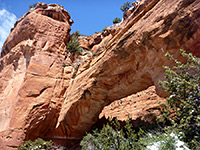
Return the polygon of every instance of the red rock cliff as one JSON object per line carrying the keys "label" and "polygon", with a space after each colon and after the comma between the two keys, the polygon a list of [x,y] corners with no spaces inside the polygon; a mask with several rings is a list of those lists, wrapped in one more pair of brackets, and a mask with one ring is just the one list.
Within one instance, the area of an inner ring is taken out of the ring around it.
{"label": "red rock cliff", "polygon": [[[167,51],[175,55],[176,58],[183,60],[179,53],[179,49],[184,49],[188,52],[192,52],[196,56],[200,57],[200,44],[199,40],[200,30],[200,0],[142,0],[131,13],[127,15],[125,20],[119,26],[108,33],[100,35],[94,35],[90,37],[94,39],[84,39],[81,43],[86,43],[85,47],[88,49],[92,47],[93,51],[97,52],[97,56],[93,57],[89,56],[78,56],[74,62],[81,62],[79,67],[75,69],[70,63],[63,67],[61,66],[65,61],[65,44],[69,39],[70,26],[72,22],[68,13],[60,5],[49,5],[41,4],[37,5],[35,9],[31,10],[24,16],[18,20],[14,28],[4,44],[1,55],[0,64],[0,118],[0,148],[14,148],[24,140],[40,137],[48,139],[62,139],[65,143],[70,139],[80,139],[92,126],[98,119],[99,114],[108,116],[110,105],[101,113],[103,108],[115,101],[122,102],[122,108],[131,109],[135,109],[135,111],[129,111],[133,120],[137,120],[150,121],[144,118],[150,114],[157,115],[159,110],[157,103],[161,99],[157,94],[162,96],[163,92],[158,85],[158,81],[163,79],[164,75],[163,65],[172,65],[164,55]],[[137,96],[133,94],[146,89],[148,89]],[[111,104],[115,107],[116,112],[120,112],[115,104]],[[110,112],[111,115],[120,117],[118,114]],[[134,107],[126,106],[130,104]],[[151,85],[155,85],[156,89]]]}
{"label": "red rock cliff", "polygon": [[70,25],[73,24],[69,14],[61,5],[47,5],[43,3],[39,3],[35,8],[30,10],[15,23],[15,26],[5,42],[1,52],[0,67],[0,136],[0,149],[16,148],[23,140],[33,138],[39,136],[50,136],[52,129],[54,130],[62,103],[64,93],[68,86],[71,76],[71,72],[72,66],[64,69],[62,66],[65,59],[65,51],[66,47],[65,43],[69,41],[70,33]]}
{"label": "red rock cliff", "polygon": [[60,114],[57,127],[65,129],[65,135],[72,137],[79,137],[85,134],[97,120],[97,117],[104,107],[114,101],[124,98],[137,92],[145,89],[152,85],[155,85],[157,94],[162,95],[162,92],[158,85],[158,81],[163,79],[164,75],[163,65],[172,65],[164,55],[167,51],[174,55],[177,59],[182,59],[179,53],[179,49],[184,49],[200,57],[200,45],[199,41],[200,27],[200,21],[199,17],[200,11],[200,0],[191,0],[187,1],[181,0],[151,0],[135,17],[131,18],[129,22],[110,40],[103,51],[94,59],[81,65],[78,73],[75,79],[71,82],[69,87],[65,94],[66,95]]}

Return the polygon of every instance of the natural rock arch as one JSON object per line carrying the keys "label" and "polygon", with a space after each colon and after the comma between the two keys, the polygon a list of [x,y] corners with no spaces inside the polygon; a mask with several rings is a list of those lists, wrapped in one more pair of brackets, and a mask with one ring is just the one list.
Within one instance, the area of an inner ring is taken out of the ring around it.
{"label": "natural rock arch", "polygon": [[[200,2],[197,0],[192,0],[185,2],[185,0],[155,0],[156,4],[135,21],[122,29],[98,55],[81,64],[77,71],[72,65],[62,66],[65,61],[65,44],[69,39],[70,26],[72,22],[69,15],[62,7],[55,5],[50,5],[51,9],[59,9],[55,13],[63,13],[65,21],[53,18],[40,14],[41,10],[49,7],[44,4],[44,8],[38,6],[38,13],[37,8],[18,20],[15,27],[6,41],[2,50],[0,61],[0,114],[5,119],[1,123],[7,122],[6,126],[1,126],[0,139],[0,149],[6,149],[8,145],[17,146],[24,140],[33,139],[40,137],[48,139],[60,138],[65,142],[69,139],[80,139],[91,127],[97,120],[99,114],[104,107],[112,102],[142,90],[152,85],[156,85],[157,94],[163,94],[158,85],[158,81],[162,79],[164,74],[163,65],[172,65],[164,55],[167,51],[175,55],[176,58],[182,59],[179,54],[179,49],[182,48],[200,57],[200,47],[199,42],[200,24],[199,19],[200,9]],[[28,31],[17,34],[20,30],[26,28]],[[15,67],[15,58],[18,58],[17,67]],[[7,139],[7,135],[11,135],[11,138]],[[15,36],[19,36],[16,41]],[[58,14],[58,18],[62,17]],[[32,33],[35,35],[28,35]]]}
{"label": "natural rock arch", "polygon": [[[195,1],[186,4],[182,1],[161,0],[138,21],[133,24],[130,28],[117,39],[110,44],[106,50],[90,63],[89,69],[86,69],[76,76],[76,77],[71,83],[65,94],[65,98],[58,121],[57,127],[63,129],[65,135],[71,137],[81,137],[89,130],[96,120],[103,107],[109,104],[113,101],[127,96],[136,92],[144,89],[154,84],[157,89],[157,93],[161,95],[163,94],[158,85],[158,81],[163,79],[164,75],[163,65],[167,65],[172,66],[173,64],[164,56],[167,51],[174,55],[176,58],[183,59],[179,54],[179,49],[184,49],[198,56],[199,47],[191,46],[198,41],[197,37],[199,29],[199,24],[195,17],[197,12],[198,11],[192,11],[189,15],[185,13],[188,9],[195,8],[192,10],[198,10],[199,2]],[[180,22],[190,22],[193,20],[194,24],[188,24],[183,26],[179,26]],[[190,34],[191,27],[196,31]],[[83,64],[80,69],[84,70],[85,64]],[[185,33],[182,32],[183,29]]]}

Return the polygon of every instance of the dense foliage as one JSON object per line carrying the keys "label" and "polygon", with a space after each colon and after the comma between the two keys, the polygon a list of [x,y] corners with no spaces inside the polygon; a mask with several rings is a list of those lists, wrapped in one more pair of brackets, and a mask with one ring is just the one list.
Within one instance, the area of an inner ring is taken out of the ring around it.
{"label": "dense foliage", "polygon": [[76,53],[80,53],[84,50],[83,49],[79,47],[79,44],[78,39],[81,34],[80,35],[79,31],[77,31],[73,33],[72,32],[71,39],[67,44],[67,49],[68,49],[70,53],[74,54]]}
{"label": "dense foliage", "polygon": [[39,138],[34,141],[34,142],[30,140],[25,142],[24,145],[22,145],[18,146],[18,150],[35,150],[48,149],[48,147],[49,147],[54,143],[51,141],[44,141],[43,139]]}
{"label": "dense foliage", "polygon": [[117,17],[113,20],[113,24],[120,23],[121,21],[121,19]]}
{"label": "dense foliage", "polygon": [[70,40],[68,44],[67,43],[67,48],[69,51],[70,52],[74,54],[75,53],[81,53],[81,48],[79,46],[79,42],[76,40]]}
{"label": "dense foliage", "polygon": [[73,40],[77,39],[81,36],[80,31],[76,31],[71,34],[71,39]]}
{"label": "dense foliage", "polygon": [[195,57],[190,54],[186,54],[182,49],[181,51],[182,56],[187,58],[187,63],[184,64],[177,60],[171,55],[167,53],[168,58],[175,62],[175,66],[173,68],[165,67],[166,77],[166,81],[160,82],[161,87],[170,95],[167,99],[167,104],[161,119],[164,121],[169,120],[174,127],[178,129],[178,131],[182,133],[183,139],[190,147],[190,148],[195,149],[199,146],[200,142],[200,84],[200,63],[199,59]]}
{"label": "dense foliage", "polygon": [[100,131],[96,129],[92,133],[88,133],[83,139],[81,142],[82,149],[85,150],[119,150],[132,149],[136,149],[136,145],[137,135],[134,130],[133,131],[132,125],[129,120],[127,122],[125,126],[121,129],[120,130],[120,125],[118,121],[116,120],[104,125],[104,126]]}
{"label": "dense foliage", "polygon": [[120,7],[121,11],[126,12],[131,6],[130,2],[127,2],[125,3]]}
{"label": "dense foliage", "polygon": [[[176,132],[176,130],[169,128],[163,128],[156,126],[149,126],[149,129],[143,127],[135,130],[131,123],[128,119],[125,126],[120,128],[120,123],[116,120],[104,125],[104,127],[100,130],[95,130],[91,133],[89,133],[85,136],[81,142],[82,150],[154,150],[152,149],[159,150],[174,150],[183,148],[185,150],[189,150],[188,148],[183,141],[179,140],[181,136]],[[157,130],[152,130],[155,129]]]}

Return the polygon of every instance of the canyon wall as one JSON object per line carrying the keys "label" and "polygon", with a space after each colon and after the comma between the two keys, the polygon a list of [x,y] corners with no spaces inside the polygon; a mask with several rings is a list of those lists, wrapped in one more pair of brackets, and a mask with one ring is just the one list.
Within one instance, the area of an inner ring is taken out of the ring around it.
{"label": "canyon wall", "polygon": [[35,8],[30,10],[16,22],[2,49],[0,61],[0,132],[0,149],[16,148],[23,140],[38,136],[43,137],[50,133],[54,130],[62,103],[65,90],[67,89],[71,78],[71,74],[72,66],[64,68],[62,66],[65,59],[66,47],[65,43],[69,41],[70,35],[70,25],[73,23],[68,12],[61,6],[57,5],[47,5],[43,3],[39,3]]}
{"label": "canyon wall", "polygon": [[121,29],[108,43],[99,55],[89,62],[86,62],[80,65],[78,73],[69,87],[65,94],[66,97],[63,104],[58,121],[57,127],[62,128],[66,135],[72,137],[78,137],[84,135],[96,121],[103,108],[112,102],[126,97],[137,92],[145,89],[155,84],[157,94],[163,97],[165,93],[159,88],[158,81],[164,79],[164,71],[162,67],[164,65],[172,66],[173,64],[164,56],[167,51],[178,59],[183,60],[179,53],[179,49],[184,49],[188,52],[190,52],[199,57],[200,55],[199,35],[200,31],[200,21],[199,17],[200,11],[200,2],[197,0],[183,1],[185,0],[152,0],[137,16],[130,20],[128,24]]}
{"label": "canyon wall", "polygon": [[[159,113],[160,108],[157,101],[165,101],[161,96],[165,96],[165,93],[158,87],[158,81],[164,79],[164,74],[163,65],[174,65],[164,56],[167,51],[178,59],[185,61],[179,54],[179,49],[184,49],[200,58],[200,44],[199,40],[200,30],[200,0],[143,0],[136,6],[135,10],[128,14],[121,24],[102,33],[83,38],[80,43],[86,49],[91,49],[95,55],[88,55],[92,52],[87,52],[79,56],[68,57],[68,51],[65,44],[70,40],[70,27],[73,23],[68,12],[59,5],[39,3],[35,8],[30,10],[18,20],[4,44],[1,54],[0,65],[0,149],[14,149],[25,140],[41,137],[45,139],[61,140],[64,145],[71,139],[80,140],[85,133],[90,130],[100,117],[115,116],[122,120],[126,119],[129,113],[132,120],[146,122],[151,122]],[[80,62],[77,67],[77,62]]]}

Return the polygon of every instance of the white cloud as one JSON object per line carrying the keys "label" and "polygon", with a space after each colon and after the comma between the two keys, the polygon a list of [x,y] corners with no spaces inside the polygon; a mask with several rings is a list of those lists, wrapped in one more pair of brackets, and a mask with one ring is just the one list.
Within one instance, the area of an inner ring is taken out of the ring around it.
{"label": "white cloud", "polygon": [[17,18],[14,14],[10,12],[5,9],[1,9],[0,12],[0,52],[4,42],[8,36],[10,32],[10,30],[14,25],[15,21],[16,23]]}

